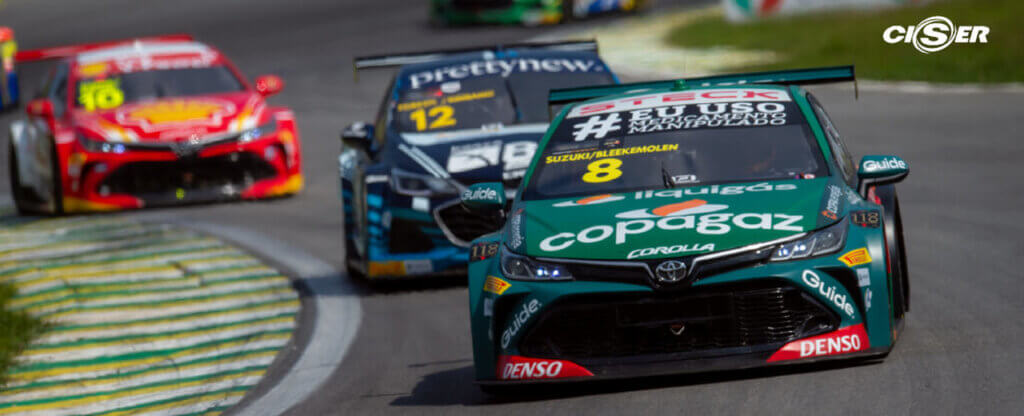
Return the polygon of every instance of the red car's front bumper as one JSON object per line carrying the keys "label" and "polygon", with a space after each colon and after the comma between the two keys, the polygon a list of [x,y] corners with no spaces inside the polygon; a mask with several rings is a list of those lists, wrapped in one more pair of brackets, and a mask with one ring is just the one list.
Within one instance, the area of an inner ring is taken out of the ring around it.
{"label": "red car's front bumper", "polygon": [[299,139],[293,125],[283,125],[275,133],[247,142],[230,141],[189,148],[146,148],[134,147],[129,143],[111,145],[108,151],[90,151],[77,142],[64,159],[62,172],[63,180],[63,208],[66,213],[116,210],[237,199],[256,199],[294,194],[303,187]]}

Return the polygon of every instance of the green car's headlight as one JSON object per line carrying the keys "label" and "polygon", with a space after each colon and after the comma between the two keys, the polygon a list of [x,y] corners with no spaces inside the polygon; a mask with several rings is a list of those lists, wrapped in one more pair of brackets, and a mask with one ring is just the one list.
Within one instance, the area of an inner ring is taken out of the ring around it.
{"label": "green car's headlight", "polygon": [[500,253],[500,263],[503,274],[508,278],[518,280],[549,281],[571,280],[573,275],[563,266],[535,260],[528,257],[512,253],[503,246]]}
{"label": "green car's headlight", "polygon": [[392,169],[391,181],[392,189],[401,194],[409,196],[416,196],[427,197],[445,195],[455,195],[459,192],[452,183],[440,178],[408,172],[398,169]]}
{"label": "green car's headlight", "polygon": [[848,227],[848,222],[846,218],[833,225],[818,231],[811,233],[807,236],[799,240],[779,245],[771,256],[771,261],[782,261],[802,259],[832,253],[840,250],[845,244],[846,235]]}

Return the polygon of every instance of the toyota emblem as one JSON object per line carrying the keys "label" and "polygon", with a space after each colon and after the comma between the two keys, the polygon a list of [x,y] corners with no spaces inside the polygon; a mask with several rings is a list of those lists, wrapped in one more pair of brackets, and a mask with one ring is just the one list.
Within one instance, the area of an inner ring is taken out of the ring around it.
{"label": "toyota emblem", "polygon": [[686,277],[687,273],[687,267],[685,263],[675,260],[671,260],[660,263],[656,268],[655,273],[658,281],[665,283],[676,283]]}

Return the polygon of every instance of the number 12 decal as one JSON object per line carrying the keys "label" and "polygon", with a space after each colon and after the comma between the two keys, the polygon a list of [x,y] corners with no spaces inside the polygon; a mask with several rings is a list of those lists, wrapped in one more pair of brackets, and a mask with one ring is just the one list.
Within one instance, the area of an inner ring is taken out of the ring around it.
{"label": "number 12 decal", "polygon": [[457,121],[454,117],[454,109],[448,105],[434,106],[428,110],[424,109],[419,109],[410,113],[410,119],[415,122],[417,131],[429,130],[454,126]]}

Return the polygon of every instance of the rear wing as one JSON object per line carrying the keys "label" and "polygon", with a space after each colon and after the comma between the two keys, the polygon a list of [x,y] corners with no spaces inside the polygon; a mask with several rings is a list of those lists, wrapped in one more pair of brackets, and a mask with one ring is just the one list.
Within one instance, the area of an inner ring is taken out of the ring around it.
{"label": "rear wing", "polygon": [[748,73],[719,75],[702,77],[621,84],[550,90],[548,102],[549,109],[557,106],[605,96],[655,89],[664,89],[673,88],[682,89],[692,86],[706,87],[711,86],[728,86],[754,84],[805,85],[854,81],[855,96],[860,96],[857,88],[854,65],[842,66],[800,69],[783,71],[771,71]]}
{"label": "rear wing", "polygon": [[138,41],[191,41],[195,39],[189,34],[171,34],[157,36],[126,39],[121,40],[100,42],[45,48],[31,50],[19,51],[15,56],[16,62],[31,62],[45,60],[67,58],[92,50],[99,49],[121,44]]}
{"label": "rear wing", "polygon": [[581,40],[579,41],[540,42],[517,43],[488,46],[480,46],[450,49],[405,53],[398,53],[359,57],[353,58],[353,69],[354,77],[358,82],[358,71],[364,69],[378,69],[399,67],[406,65],[430,62],[443,59],[451,55],[471,53],[499,53],[503,51],[518,49],[540,49],[558,51],[565,51],[598,52],[598,43],[594,40]]}

